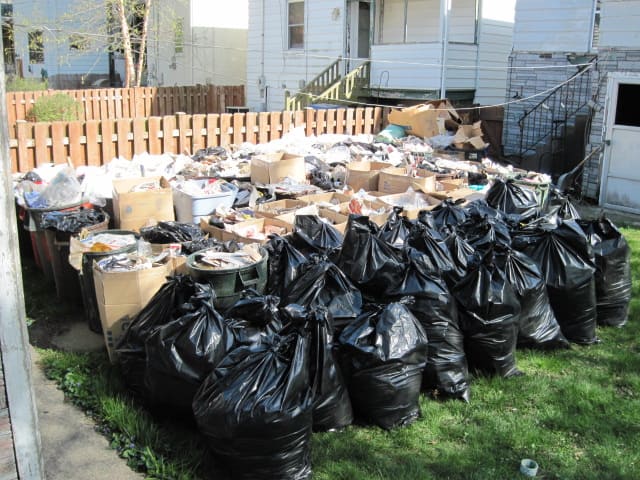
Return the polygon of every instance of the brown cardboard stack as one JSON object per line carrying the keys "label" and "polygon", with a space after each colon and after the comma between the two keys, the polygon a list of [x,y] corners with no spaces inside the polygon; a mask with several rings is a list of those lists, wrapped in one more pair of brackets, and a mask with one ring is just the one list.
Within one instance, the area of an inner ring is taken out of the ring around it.
{"label": "brown cardboard stack", "polygon": [[452,123],[460,123],[460,118],[456,111],[448,100],[443,99],[405,108],[401,110],[394,110],[389,113],[388,118],[388,123],[405,127],[407,134],[413,135],[424,138],[428,138],[445,133],[448,125]]}
{"label": "brown cardboard stack", "polygon": [[420,169],[413,170],[408,167],[399,168],[392,167],[380,170],[378,186],[377,190],[386,194],[401,193],[406,192],[409,187],[426,193],[431,192],[436,190],[436,175],[431,171]]}
{"label": "brown cardboard stack", "polygon": [[[113,179],[113,205],[116,229],[137,231],[143,226],[161,221],[174,221],[173,191],[167,180],[163,177],[146,177],[142,178]],[[152,190],[134,191],[138,185],[157,181],[161,188]]]}
{"label": "brown cardboard stack", "polygon": [[251,183],[270,184],[282,182],[285,178],[289,178],[297,182],[302,183],[306,183],[306,175],[305,162],[303,157],[281,152],[253,156],[251,162]]}
{"label": "brown cardboard stack", "polygon": [[460,125],[453,139],[453,145],[457,148],[463,150],[482,150],[490,146],[484,141],[481,126],[481,121],[478,121],[471,125]]}
{"label": "brown cardboard stack", "polygon": [[376,190],[378,187],[378,181],[380,171],[391,166],[387,163],[382,162],[356,161],[355,162],[351,162],[345,167],[347,168],[346,183],[353,191],[357,192],[361,190],[367,191]]}

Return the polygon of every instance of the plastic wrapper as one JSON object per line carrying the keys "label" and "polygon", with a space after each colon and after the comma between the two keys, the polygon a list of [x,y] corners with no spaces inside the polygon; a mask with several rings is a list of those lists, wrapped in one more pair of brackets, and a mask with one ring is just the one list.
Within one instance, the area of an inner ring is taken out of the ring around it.
{"label": "plastic wrapper", "polygon": [[287,238],[274,235],[270,239],[263,247],[269,252],[268,268],[269,274],[268,276],[266,290],[269,294],[281,296],[283,292],[298,276],[302,265],[307,261],[306,257],[291,244]]}
{"label": "plastic wrapper", "polygon": [[416,420],[420,414],[419,397],[422,380],[422,372],[426,363],[428,346],[427,335],[417,319],[403,303],[398,302],[387,305],[372,305],[354,322],[346,327],[339,338],[342,362],[355,415],[368,422],[387,429],[409,424]]}
{"label": "plastic wrapper", "polygon": [[[39,201],[43,203],[45,208],[49,208],[64,207],[81,201],[82,194],[80,183],[77,178],[73,168],[68,167],[59,171],[46,187],[40,194]],[[29,205],[32,207],[35,205]]]}
{"label": "plastic wrapper", "polygon": [[415,300],[407,305],[424,329],[428,338],[428,355],[424,375],[423,386],[437,397],[444,398],[456,398],[468,401],[470,394],[467,362],[464,350],[464,340],[459,327],[456,301],[446,285],[425,254],[409,248],[406,252],[407,269],[402,283],[388,293],[391,299],[412,296]]}
{"label": "plastic wrapper", "polygon": [[610,220],[603,216],[596,220],[578,222],[586,234],[593,249],[597,269],[595,275],[597,307],[597,320],[600,325],[622,327],[627,320],[632,292],[630,257],[631,253],[630,248],[623,235]]}
{"label": "plastic wrapper", "polygon": [[377,236],[386,242],[396,247],[403,247],[409,235],[412,225],[410,221],[405,217],[401,215],[403,209],[400,207],[394,207],[392,212],[388,217],[386,222],[380,229]]}
{"label": "plastic wrapper", "polygon": [[515,214],[519,216],[522,221],[537,217],[539,213],[539,204],[535,191],[517,184],[512,180],[505,181],[500,179],[495,179],[493,184],[486,194],[486,200],[489,205],[508,214]]}
{"label": "plastic wrapper", "polygon": [[56,211],[47,213],[42,216],[41,224],[41,228],[46,229],[53,229],[61,232],[72,233],[72,234],[80,232],[84,228],[90,227],[108,221],[108,215],[102,211],[94,209],[79,209],[67,212],[63,211]]}
{"label": "plastic wrapper", "polygon": [[521,308],[518,325],[518,346],[522,347],[546,349],[569,348],[569,343],[562,334],[549,300],[545,282],[539,269],[535,262],[524,254],[510,248],[496,250],[496,261],[518,296]]}
{"label": "plastic wrapper", "polygon": [[125,382],[133,391],[144,398],[148,397],[144,380],[146,368],[146,353],[144,344],[149,335],[157,328],[168,323],[176,318],[178,306],[188,301],[195,291],[195,285],[191,277],[180,275],[170,277],[167,281],[156,293],[142,310],[134,317],[124,333],[116,348],[116,350]]}
{"label": "plastic wrapper", "polygon": [[362,301],[361,293],[337,266],[324,257],[314,255],[302,268],[298,276],[283,292],[281,305],[298,304],[310,309],[323,306],[328,309],[337,324],[342,324],[355,318],[361,313]]}
{"label": "plastic wrapper", "polygon": [[329,255],[342,247],[343,235],[334,227],[323,221],[317,215],[297,215],[295,219],[293,239],[294,245],[301,250],[307,252],[325,254]]}
{"label": "plastic wrapper", "polygon": [[440,230],[447,227],[455,227],[463,222],[467,219],[467,214],[464,209],[460,206],[464,201],[464,199],[454,201],[450,199],[446,199],[431,210],[436,227]]}
{"label": "plastic wrapper", "polygon": [[402,250],[394,247],[377,237],[378,227],[365,216],[350,215],[346,230],[344,243],[337,263],[340,268],[359,289],[367,296],[374,298],[378,298],[385,293],[387,289],[402,282],[405,267],[403,261]]}
{"label": "plastic wrapper", "polygon": [[196,284],[196,293],[190,298],[189,303],[181,306],[184,313],[178,318],[153,330],[145,340],[146,359],[145,382],[151,401],[156,404],[190,410],[194,395],[205,377],[212,372],[214,368],[231,348],[234,342],[234,336],[225,323],[224,318],[214,309],[215,293],[209,284]]}
{"label": "plastic wrapper", "polygon": [[140,231],[141,236],[150,243],[159,244],[175,243],[200,241],[205,239],[205,235],[198,225],[191,223],[184,223],[172,221],[163,221],[154,226],[141,228]]}
{"label": "plastic wrapper", "polygon": [[239,480],[275,479],[284,480],[288,479],[303,480],[311,477],[310,448],[312,417],[309,383],[308,335],[291,334],[283,337],[275,335],[266,337],[263,342],[249,346],[241,346],[230,352],[211,375],[206,378],[193,401],[193,410],[197,424],[214,455],[229,471],[229,478]]}
{"label": "plastic wrapper", "polygon": [[468,273],[456,286],[453,292],[458,302],[461,329],[464,335],[465,351],[470,369],[478,371],[483,374],[507,377],[519,374],[516,365],[515,354],[520,307],[518,298],[510,283],[501,269],[496,265],[493,250],[489,250],[472,265]]}
{"label": "plastic wrapper", "polygon": [[546,284],[551,304],[563,334],[570,342],[589,344],[597,341],[596,332],[597,313],[596,308],[595,271],[591,247],[584,233],[574,220],[560,220],[549,222],[544,217],[513,235],[513,247],[531,257],[539,267]]}
{"label": "plastic wrapper", "polygon": [[287,318],[290,329],[301,329],[309,333],[310,340],[308,353],[310,368],[310,383],[313,409],[312,414],[314,431],[324,431],[341,429],[353,423],[353,413],[347,387],[333,351],[333,331],[332,318],[329,310],[319,305],[308,311],[303,307],[293,304],[285,307],[283,313]]}

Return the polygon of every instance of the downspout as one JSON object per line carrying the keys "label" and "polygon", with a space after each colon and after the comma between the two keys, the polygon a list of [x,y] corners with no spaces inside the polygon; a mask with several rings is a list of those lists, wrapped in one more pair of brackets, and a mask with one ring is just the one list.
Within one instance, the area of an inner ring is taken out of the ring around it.
{"label": "downspout", "polygon": [[258,84],[260,91],[260,97],[263,99],[262,110],[267,111],[266,81],[265,74],[265,4],[266,0],[262,0],[261,13],[261,59],[260,63],[261,67],[261,71],[259,79]]}
{"label": "downspout", "polygon": [[[189,10],[190,41],[191,45],[190,46],[190,55],[191,77],[191,85],[195,85],[194,78],[194,42],[195,44],[194,36],[193,19],[194,21],[193,8],[193,1],[189,0]],[[215,70],[215,60],[213,64]],[[216,48],[213,48],[214,53]]]}
{"label": "downspout", "polygon": [[448,44],[449,16],[451,4],[450,3],[451,0],[440,0],[440,20],[441,42],[442,44],[440,61],[441,65],[440,78],[440,98],[443,99],[446,95],[446,68]]}

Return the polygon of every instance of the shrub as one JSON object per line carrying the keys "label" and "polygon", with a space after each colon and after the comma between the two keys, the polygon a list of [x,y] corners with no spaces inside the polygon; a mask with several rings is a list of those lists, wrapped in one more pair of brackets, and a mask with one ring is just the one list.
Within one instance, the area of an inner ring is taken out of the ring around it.
{"label": "shrub", "polygon": [[27,120],[40,122],[61,121],[71,121],[79,119],[80,109],[80,105],[71,97],[61,93],[48,96],[43,96],[37,99],[34,104],[27,113]]}
{"label": "shrub", "polygon": [[48,87],[48,82],[40,79],[32,78],[25,78],[13,77],[6,82],[5,88],[7,92],[22,91],[35,91],[46,90]]}

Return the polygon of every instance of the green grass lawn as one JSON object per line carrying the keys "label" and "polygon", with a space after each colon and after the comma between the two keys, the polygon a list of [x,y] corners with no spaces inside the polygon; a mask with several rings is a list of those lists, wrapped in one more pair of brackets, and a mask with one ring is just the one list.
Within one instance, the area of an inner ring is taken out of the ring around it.
{"label": "green grass lawn", "polygon": [[[507,379],[478,378],[473,381],[471,402],[422,400],[422,418],[413,425],[388,432],[372,427],[351,427],[342,432],[313,435],[312,452],[314,479],[360,479],[422,480],[431,479],[506,479],[523,478],[517,469],[522,458],[535,459],[540,466],[538,479],[637,479],[640,466],[640,319],[640,230],[622,229],[632,249],[633,295],[629,323],[622,329],[599,329],[600,344],[555,352],[518,351],[518,368],[526,375]],[[111,437],[114,448],[136,468],[155,478],[207,478],[210,472],[209,457],[194,425],[169,423],[154,418],[128,397],[114,368],[109,365],[105,355],[78,355],[45,350],[42,354],[42,362],[49,376],[56,379],[71,399],[95,418],[103,432]]]}

